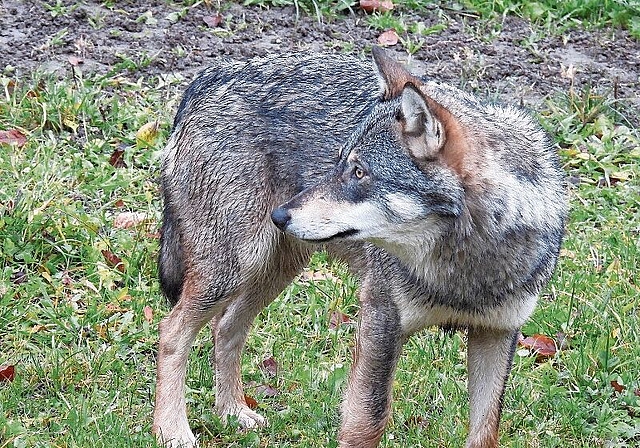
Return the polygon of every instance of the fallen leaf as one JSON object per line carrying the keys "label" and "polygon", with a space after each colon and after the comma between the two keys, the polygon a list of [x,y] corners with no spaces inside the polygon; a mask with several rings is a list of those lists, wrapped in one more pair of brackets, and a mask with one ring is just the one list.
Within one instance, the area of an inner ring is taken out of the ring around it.
{"label": "fallen leaf", "polygon": [[117,199],[119,200],[115,201],[114,206],[120,208],[124,207],[125,204],[123,200],[121,199]]}
{"label": "fallen leaf", "polygon": [[623,385],[619,384],[616,380],[612,380],[610,383],[614,390],[618,393],[621,393],[627,388]]}
{"label": "fallen leaf", "polygon": [[219,26],[222,22],[223,18],[223,16],[219,13],[216,14],[211,16],[205,16],[204,15],[203,20],[207,26],[211,28],[215,28]]}
{"label": "fallen leaf", "polygon": [[4,381],[9,382],[13,381],[15,377],[15,367],[12,365],[1,365],[0,368],[0,381]]}
{"label": "fallen leaf", "polygon": [[145,319],[148,323],[152,323],[153,319],[153,309],[149,306],[145,306],[143,310],[144,317]]}
{"label": "fallen leaf", "polygon": [[553,338],[543,335],[537,334],[525,338],[521,334],[518,341],[519,345],[535,352],[537,361],[542,361],[555,355],[557,351],[557,347]]}
{"label": "fallen leaf", "polygon": [[266,384],[268,385],[263,385],[257,386],[255,390],[258,395],[265,397],[274,397],[278,395],[279,395],[279,391],[270,385]]}
{"label": "fallen leaf", "polygon": [[160,237],[160,233],[158,232],[150,232],[145,234],[145,237],[151,239],[159,239]]}
{"label": "fallen leaf", "polygon": [[123,273],[125,272],[125,268],[121,258],[116,255],[112,252],[108,250],[101,250],[102,254],[110,267],[114,267],[118,270]]}
{"label": "fallen leaf", "polygon": [[343,324],[349,324],[352,322],[350,317],[339,311],[335,310],[330,313],[329,322],[329,329],[335,329]]}
{"label": "fallen leaf", "polygon": [[258,367],[268,376],[273,378],[277,376],[278,365],[274,358],[271,356],[262,361]]}
{"label": "fallen leaf", "polygon": [[399,40],[399,36],[397,34],[395,30],[391,29],[387,30],[381,34],[378,38],[378,43],[383,46],[391,46],[397,44]]}
{"label": "fallen leaf", "polygon": [[152,121],[154,122],[149,122],[144,125],[137,131],[136,136],[136,146],[139,148],[143,148],[151,146],[154,146],[157,141],[159,134],[159,124],[158,120]]}
{"label": "fallen leaf", "polygon": [[126,168],[127,166],[124,160],[124,154],[125,150],[122,145],[114,150],[110,157],[109,162],[110,165],[116,168]]}
{"label": "fallen leaf", "polygon": [[244,397],[245,401],[247,405],[250,409],[256,409],[258,406],[258,402],[253,398],[245,394]]}
{"label": "fallen leaf", "polygon": [[13,145],[20,147],[24,146],[26,143],[26,136],[20,131],[16,129],[13,129],[5,131],[0,130],[0,144]]}
{"label": "fallen leaf", "polygon": [[73,66],[78,66],[78,65],[83,63],[84,62],[83,59],[79,58],[75,56],[69,56],[68,58],[68,62]]}
{"label": "fallen leaf", "polygon": [[393,2],[389,0],[360,0],[359,4],[361,9],[369,13],[377,11],[382,12],[386,12],[392,10],[394,6]]}
{"label": "fallen leaf", "polygon": [[138,225],[142,223],[146,220],[146,214],[141,212],[121,212],[114,217],[113,227],[119,229],[125,229],[133,227]]}

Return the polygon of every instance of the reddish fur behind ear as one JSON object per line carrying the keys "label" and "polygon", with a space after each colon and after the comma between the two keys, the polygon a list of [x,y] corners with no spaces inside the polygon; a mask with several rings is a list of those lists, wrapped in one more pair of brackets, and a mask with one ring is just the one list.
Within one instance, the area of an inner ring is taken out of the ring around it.
{"label": "reddish fur behind ear", "polygon": [[475,168],[478,164],[479,155],[469,141],[469,137],[463,125],[448,109],[433,99],[425,93],[423,87],[420,91],[431,112],[443,125],[445,136],[445,141],[443,146],[439,153],[440,160],[454,171],[462,178],[468,181],[474,177]]}
{"label": "reddish fur behind ear", "polygon": [[446,108],[425,93],[424,82],[409,72],[399,63],[387,55],[381,47],[373,46],[372,51],[374,64],[381,79],[382,99],[386,101],[400,96],[409,82],[419,89],[430,110],[443,125],[445,133],[445,142],[443,147],[440,151],[440,159],[462,178],[469,180],[474,177],[475,168],[478,164],[479,156],[469,142],[468,137],[463,126],[455,116]]}
{"label": "reddish fur behind ear", "polygon": [[400,96],[406,84],[411,83],[418,87],[423,84],[421,80],[413,75],[408,71],[399,63],[388,56],[382,48],[375,46],[372,50],[373,59],[379,75],[381,79],[382,95],[382,99],[386,101]]}
{"label": "reddish fur behind ear", "polygon": [[443,125],[445,133],[445,141],[444,146],[440,152],[442,160],[461,177],[466,177],[470,174],[468,169],[471,161],[474,157],[473,151],[467,140],[463,127],[455,117],[444,107],[429,97],[424,96],[431,111],[440,121]]}

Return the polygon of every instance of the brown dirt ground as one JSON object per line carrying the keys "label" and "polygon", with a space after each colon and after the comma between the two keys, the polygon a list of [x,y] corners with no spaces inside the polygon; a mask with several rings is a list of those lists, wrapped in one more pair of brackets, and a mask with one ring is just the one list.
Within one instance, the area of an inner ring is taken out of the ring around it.
{"label": "brown dirt ground", "polygon": [[[120,0],[112,8],[99,1],[64,2],[65,12],[56,16],[38,0],[0,0],[0,71],[21,77],[36,71],[54,72],[62,77],[71,75],[70,56],[83,61],[79,67],[84,73],[109,73],[125,56],[137,61],[146,54],[147,64],[128,73],[134,80],[142,76],[180,73],[188,81],[192,75],[218,57],[244,58],[271,53],[299,51],[351,51],[362,54],[364,49],[376,44],[380,32],[369,27],[364,12],[357,11],[323,23],[290,7],[265,9],[232,3],[223,4],[220,9],[202,3],[192,8],[157,0],[146,1]],[[409,61],[414,72],[482,92],[490,96],[535,107],[546,97],[558,91],[566,91],[572,83],[577,87],[591,85],[600,93],[617,97],[637,106],[640,88],[640,43],[622,29],[571,30],[560,36],[549,36],[533,31],[526,21],[513,17],[506,17],[498,30],[468,15],[434,7],[432,11],[421,16],[402,13],[407,23],[421,21],[427,26],[445,22],[448,28],[437,34],[425,37],[424,45]],[[219,10],[224,18],[220,26],[211,29],[203,19],[215,15]],[[407,54],[400,44],[390,48],[398,59],[407,61]],[[174,22],[168,16],[185,11],[184,17]],[[573,82],[567,75],[567,68],[573,66],[576,72]]]}

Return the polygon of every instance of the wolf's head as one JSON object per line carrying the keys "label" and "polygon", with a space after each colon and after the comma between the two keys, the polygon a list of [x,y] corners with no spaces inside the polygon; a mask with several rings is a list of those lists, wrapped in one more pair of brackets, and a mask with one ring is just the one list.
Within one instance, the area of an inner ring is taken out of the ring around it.
{"label": "wolf's head", "polygon": [[435,238],[454,220],[463,213],[466,183],[474,163],[464,127],[445,106],[430,96],[423,82],[409,73],[399,64],[385,55],[381,49],[373,48],[373,60],[381,85],[381,98],[358,129],[342,147],[339,160],[333,172],[273,211],[272,220],[282,230],[300,239],[311,242],[325,242],[339,239],[366,240],[392,250],[396,247],[424,243],[425,238]]}

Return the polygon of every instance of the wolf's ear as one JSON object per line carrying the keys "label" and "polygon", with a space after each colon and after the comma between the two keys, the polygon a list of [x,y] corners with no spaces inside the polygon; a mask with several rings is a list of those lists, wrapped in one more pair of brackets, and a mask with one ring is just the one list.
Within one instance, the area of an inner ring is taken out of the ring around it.
{"label": "wolf's ear", "polygon": [[373,62],[378,76],[382,100],[390,100],[399,96],[408,82],[418,86],[422,84],[421,80],[410,73],[403,66],[393,59],[388,56],[382,48],[375,46],[372,49]]}
{"label": "wolf's ear", "polygon": [[[401,98],[402,122],[403,126],[402,131],[406,141],[413,156],[419,159],[427,159],[435,157],[444,146],[446,137],[444,124],[433,109],[437,107],[436,103],[432,100],[427,100],[416,86],[409,82],[403,89]],[[444,109],[438,109],[439,113]]]}

